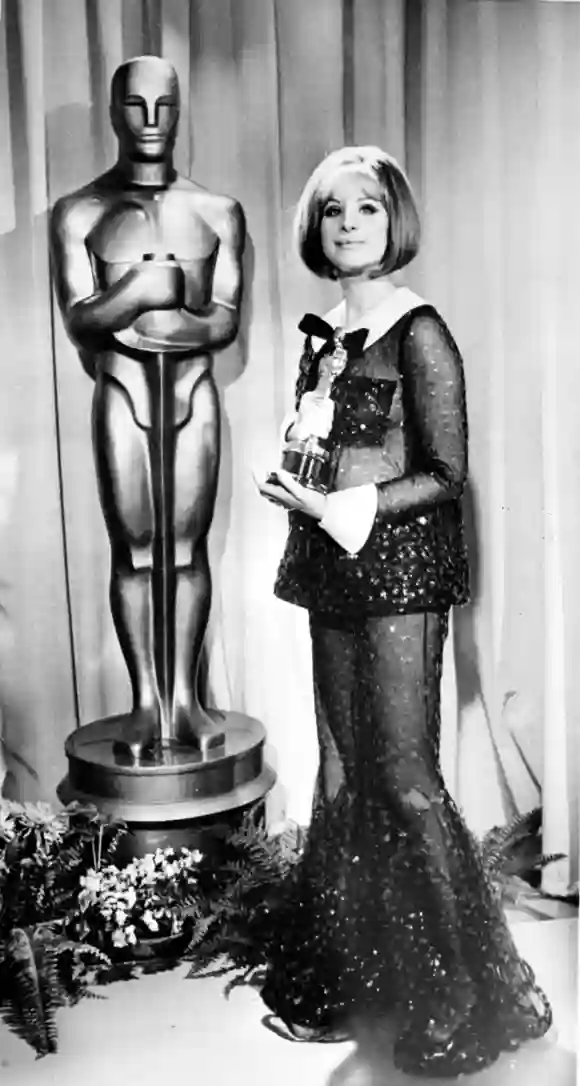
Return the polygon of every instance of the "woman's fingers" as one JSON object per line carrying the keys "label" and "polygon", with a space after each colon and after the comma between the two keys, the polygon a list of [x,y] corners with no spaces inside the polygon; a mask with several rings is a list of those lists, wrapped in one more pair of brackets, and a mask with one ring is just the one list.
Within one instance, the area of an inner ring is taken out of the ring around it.
{"label": "woman's fingers", "polygon": [[297,499],[302,500],[306,491],[304,487],[296,481],[292,475],[284,469],[281,468],[277,470],[276,475],[277,482],[287,491]]}
{"label": "woman's fingers", "polygon": [[308,500],[310,492],[295,481],[292,475],[283,469],[279,469],[269,474],[266,479],[259,479],[253,471],[254,481],[261,495],[276,504],[288,509],[308,510]]}
{"label": "woman's fingers", "polygon": [[294,508],[300,503],[284,488],[268,482],[260,481],[257,485],[260,494],[275,504],[288,508]]}

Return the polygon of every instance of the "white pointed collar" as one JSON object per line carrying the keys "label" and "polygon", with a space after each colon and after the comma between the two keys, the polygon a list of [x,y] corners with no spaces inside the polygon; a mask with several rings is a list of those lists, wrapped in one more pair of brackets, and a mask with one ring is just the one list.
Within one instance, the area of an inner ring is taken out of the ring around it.
{"label": "white pointed collar", "polygon": [[[416,308],[426,304],[425,300],[408,288],[403,286],[396,288],[394,292],[386,301],[382,301],[353,326],[345,328],[345,304],[344,300],[324,315],[324,320],[334,328],[341,328],[349,332],[361,327],[368,328],[368,335],[365,344],[365,349],[384,335],[393,327],[402,316]],[[319,349],[318,344],[322,346],[325,341],[313,335],[312,340],[315,351]]]}

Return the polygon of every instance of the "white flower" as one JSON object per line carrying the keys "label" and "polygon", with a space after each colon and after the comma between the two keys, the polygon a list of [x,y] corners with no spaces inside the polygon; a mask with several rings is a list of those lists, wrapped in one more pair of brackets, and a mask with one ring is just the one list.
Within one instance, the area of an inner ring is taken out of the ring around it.
{"label": "white flower", "polygon": [[140,868],[139,873],[143,878],[145,882],[151,882],[155,880],[156,873],[155,866],[155,860],[153,854],[147,854],[140,862]]}
{"label": "white flower", "polygon": [[93,896],[84,890],[79,892],[78,899],[78,905],[80,912],[84,912],[89,907],[93,900]]}
{"label": "white flower", "polygon": [[127,942],[131,941],[127,934],[122,930],[114,930],[112,934],[112,941],[113,945],[120,948],[126,946]]}
{"label": "white flower", "polygon": [[101,888],[101,879],[99,874],[90,868],[86,875],[80,877],[80,882],[81,884],[89,894],[96,896]]}
{"label": "white flower", "polygon": [[159,924],[150,910],[146,910],[143,915],[143,921],[148,928],[153,932],[159,932]]}
{"label": "white flower", "polygon": [[0,807],[0,836],[6,840],[11,840],[15,835],[14,821],[9,811],[6,811]]}
{"label": "white flower", "polygon": [[135,929],[133,925],[128,925],[125,930],[126,943],[134,945],[137,941]]}
{"label": "white flower", "polygon": [[125,925],[127,918],[127,914],[122,908],[117,908],[115,912],[115,922],[120,929]]}

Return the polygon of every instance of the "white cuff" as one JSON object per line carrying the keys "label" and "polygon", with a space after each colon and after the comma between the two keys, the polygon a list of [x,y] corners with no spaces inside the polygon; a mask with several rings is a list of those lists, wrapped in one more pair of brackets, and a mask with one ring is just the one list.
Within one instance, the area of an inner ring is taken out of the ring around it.
{"label": "white cuff", "polygon": [[319,525],[346,551],[352,555],[357,555],[368,539],[377,513],[378,493],[374,482],[338,491],[331,492],[327,497],[325,513]]}

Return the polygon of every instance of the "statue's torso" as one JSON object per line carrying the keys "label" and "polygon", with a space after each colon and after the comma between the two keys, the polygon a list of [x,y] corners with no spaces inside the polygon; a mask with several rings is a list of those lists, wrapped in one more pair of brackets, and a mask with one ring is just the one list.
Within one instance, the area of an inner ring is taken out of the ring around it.
{"label": "statue's torso", "polygon": [[199,310],[211,301],[214,268],[220,242],[219,236],[198,212],[195,194],[178,188],[156,192],[129,190],[100,198],[100,213],[87,238],[87,247],[91,260],[96,289],[103,290],[111,286],[145,258],[174,258],[181,266],[185,275],[185,302],[188,309],[151,311],[142,315],[128,328],[114,334],[115,343],[99,354],[97,372],[113,376],[125,389],[131,400],[136,419],[142,427],[151,425],[151,384],[148,371],[156,356],[164,355],[173,369],[174,423],[179,426],[187,417],[192,390],[200,375],[211,364],[208,355],[193,354],[186,345],[188,323],[196,319],[187,310]]}
{"label": "statue's torso", "polygon": [[199,311],[211,301],[214,268],[219,246],[219,236],[195,209],[195,196],[182,189],[171,189],[158,192],[128,190],[104,201],[102,213],[87,239],[97,289],[106,289],[123,277],[131,267],[146,258],[155,259],[173,258],[182,266],[185,276],[185,309],[174,311],[154,311],[141,315],[130,328],[116,334],[117,341],[136,350],[156,353],[186,353],[187,327],[192,318],[188,310]]}

